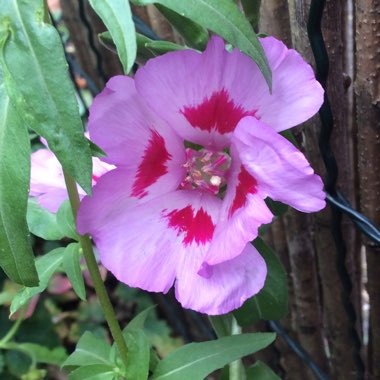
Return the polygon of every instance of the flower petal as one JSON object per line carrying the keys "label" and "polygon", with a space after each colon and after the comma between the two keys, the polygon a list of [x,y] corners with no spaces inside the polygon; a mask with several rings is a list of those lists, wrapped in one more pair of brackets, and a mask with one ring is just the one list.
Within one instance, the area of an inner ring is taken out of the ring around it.
{"label": "flower petal", "polygon": [[262,76],[255,63],[248,57],[235,49],[232,53],[226,51],[223,40],[218,37],[212,37],[204,53],[200,54],[194,51],[188,50],[172,52],[148,61],[144,67],[138,70],[136,77],[136,88],[155,112],[162,118],[186,140],[208,147],[221,148],[229,145],[229,136],[241,118],[248,115],[254,115],[258,110],[253,107],[252,98],[256,92],[251,86],[254,82],[253,78],[256,74]]}
{"label": "flower petal", "polygon": [[299,53],[292,49],[288,49],[282,42],[272,37],[260,38],[260,40],[272,71],[272,81],[273,85],[271,95],[264,79],[259,77],[254,88],[256,104],[258,111],[256,116],[265,123],[271,126],[277,131],[285,130],[301,123],[313,116],[319,109],[323,102],[324,90],[316,79],[312,67],[306,63]]}
{"label": "flower petal", "polygon": [[242,162],[248,172],[256,179],[258,186],[264,194],[275,200],[283,202],[303,212],[311,212],[318,211],[325,207],[325,194],[323,190],[323,183],[320,177],[316,175],[303,154],[291,143],[268,126],[255,118],[247,117],[240,122],[233,135],[232,142],[235,146]]}
{"label": "flower petal", "polygon": [[183,166],[185,159],[185,149],[182,141],[178,136],[147,108],[135,90],[134,80],[125,76],[116,76],[109,81],[101,94],[96,97],[90,109],[89,128],[91,139],[107,153],[107,157],[101,159],[106,162],[130,169],[134,178],[133,196],[142,198],[158,187],[157,182],[163,177],[170,186],[164,191],[170,191],[178,187],[185,174]]}
{"label": "flower petal", "polygon": [[[30,196],[37,197],[38,203],[43,207],[54,213],[58,210],[63,201],[68,200],[68,195],[61,165],[53,153],[47,149],[40,149],[31,154],[31,171]],[[94,185],[103,174],[114,168],[114,166],[101,162],[96,156],[93,160],[93,167],[92,184]],[[78,185],[78,192],[81,199],[86,194],[82,188]]]}
{"label": "flower petal", "polygon": [[229,175],[227,179],[227,190],[223,202],[216,229],[209,250],[206,255],[202,266],[201,273],[210,265],[214,265],[232,259],[237,256],[240,255],[247,243],[255,239],[258,235],[258,229],[262,224],[266,224],[272,221],[273,215],[264,202],[265,195],[262,194],[255,180],[242,165],[238,154],[235,147],[232,145],[230,150],[232,159],[232,164]]}
{"label": "flower petal", "polygon": [[98,185],[94,187],[93,197],[86,197],[80,207],[77,220],[78,230],[81,234],[88,233],[92,236],[99,250],[102,264],[109,270],[121,281],[133,287],[137,287],[150,291],[159,291],[166,292],[173,284],[178,268],[183,256],[190,255],[203,255],[204,249],[212,238],[221,200],[211,195],[195,191],[180,190],[158,197],[146,202],[133,206],[127,192],[120,190],[110,194],[107,190],[112,187],[118,189],[122,186],[131,184],[122,183],[121,169],[117,169],[101,178]]}
{"label": "flower petal", "polygon": [[183,256],[183,260],[177,275],[176,290],[176,298],[179,300],[183,307],[188,308],[212,315],[224,314],[241,306],[246,300],[259,292],[263,287],[265,282],[267,271],[265,262],[259,253],[251,244],[247,244],[241,254],[237,257],[229,261],[210,267],[209,270],[210,274],[206,277],[197,274],[197,269],[201,265],[202,257],[196,254]]}

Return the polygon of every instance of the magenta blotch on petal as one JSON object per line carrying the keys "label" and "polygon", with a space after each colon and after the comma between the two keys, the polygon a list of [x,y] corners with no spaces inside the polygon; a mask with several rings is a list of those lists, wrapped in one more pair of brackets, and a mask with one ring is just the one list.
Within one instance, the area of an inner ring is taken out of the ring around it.
{"label": "magenta blotch on petal", "polygon": [[316,80],[310,66],[293,50],[287,49],[281,42],[271,38],[261,40],[272,70],[273,90],[271,94],[258,67],[249,57],[235,49],[228,53],[221,38],[212,37],[204,53],[189,50],[172,52],[153,59],[137,71],[135,79],[122,76],[112,78],[90,108],[89,128],[91,139],[107,153],[106,161],[117,168],[100,178],[91,197],[86,196],[80,206],[77,222],[78,232],[90,234],[98,247],[102,264],[120,280],[131,286],[157,292],[167,292],[174,284],[177,298],[184,307],[210,314],[224,314],[242,305],[245,300],[258,293],[264,285],[267,270],[265,262],[250,242],[257,237],[260,225],[272,222],[273,215],[266,205],[265,198],[270,197],[307,212],[319,210],[325,205],[321,181],[298,150],[276,132],[303,122],[318,110],[323,100],[323,90]]}

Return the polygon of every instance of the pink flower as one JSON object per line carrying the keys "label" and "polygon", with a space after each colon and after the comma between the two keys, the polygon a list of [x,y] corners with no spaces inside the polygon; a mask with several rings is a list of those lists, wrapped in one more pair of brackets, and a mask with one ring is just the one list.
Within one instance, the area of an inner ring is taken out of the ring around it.
{"label": "pink flower", "polygon": [[290,50],[273,37],[261,40],[272,70],[273,80],[272,94],[254,61],[236,49],[228,54],[221,39],[214,36],[203,54],[189,50],[173,52],[151,60],[137,72],[134,80],[125,76],[118,76],[111,79],[101,94],[95,99],[90,111],[89,129],[92,140],[108,153],[105,162],[115,165],[116,169],[104,175],[94,188],[93,196],[83,198],[77,221],[79,233],[90,233],[98,247],[102,263],[121,281],[130,286],[156,292],[166,292],[175,284],[176,297],[184,307],[210,314],[223,314],[241,306],[244,301],[262,290],[267,273],[265,261],[249,242],[257,237],[259,225],[271,222],[273,216],[263,200],[268,196],[305,212],[318,211],[325,206],[322,180],[315,173],[301,152],[278,133],[304,121],[317,112],[323,100],[323,90],[315,78],[312,70],[294,50]]}
{"label": "pink flower", "polygon": [[[58,210],[63,201],[67,200],[68,196],[66,188],[61,165],[53,153],[48,149],[40,149],[31,154],[31,171],[30,196],[37,197],[39,204],[43,207],[54,213]],[[93,166],[92,185],[95,185],[99,178],[108,171],[114,168],[114,166],[101,161],[96,156],[93,160]],[[82,188],[78,186],[78,191],[81,199],[86,194]],[[47,145],[45,140],[41,139],[44,144]]]}

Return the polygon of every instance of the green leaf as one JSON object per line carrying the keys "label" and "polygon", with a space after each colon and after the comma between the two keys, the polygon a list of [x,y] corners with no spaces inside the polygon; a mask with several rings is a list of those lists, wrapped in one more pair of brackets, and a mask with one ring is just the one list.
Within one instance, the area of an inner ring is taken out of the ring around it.
{"label": "green leaf", "polygon": [[276,335],[272,333],[258,333],[254,334],[243,334],[224,337],[217,340],[200,343],[192,343],[179,348],[159,363],[153,375],[152,380],[202,379],[215,370],[221,368],[225,365],[242,357],[253,353],[264,348],[274,341]]}
{"label": "green leaf", "polygon": [[278,217],[286,213],[288,209],[288,205],[285,204],[281,202],[272,200],[271,198],[267,197],[265,200],[265,202],[273,214]]}
{"label": "green leaf", "polygon": [[107,342],[91,333],[92,332],[85,332],[78,342],[75,350],[67,359],[62,366],[84,366],[97,365],[112,366],[113,364],[109,359],[111,348]]}
{"label": "green leaf", "polygon": [[127,346],[128,352],[126,374],[126,379],[145,380],[148,378],[150,358],[150,343],[143,329],[146,320],[149,314],[156,306],[151,306],[141,312],[131,320],[123,331],[123,335]]}
{"label": "green leaf", "polygon": [[34,362],[47,364],[51,364],[59,366],[63,363],[67,356],[65,349],[62,347],[58,347],[51,349],[41,345],[33,343],[22,343],[17,345],[20,350],[26,351],[30,355]]}
{"label": "green leaf", "polygon": [[86,300],[86,296],[85,287],[80,264],[80,257],[81,259],[80,250],[80,245],[77,243],[71,243],[66,247],[62,265],[64,270],[68,277],[76,294],[83,300]]}
{"label": "green leaf", "polygon": [[240,11],[235,2],[228,0],[195,0],[189,1],[167,0],[132,0],[132,2],[138,5],[146,5],[154,3],[162,5],[174,11],[219,35],[248,55],[255,61],[262,72],[270,88],[271,88],[271,71],[261,45],[249,22]]}
{"label": "green leaf", "polygon": [[90,147],[92,156],[95,157],[104,157],[108,155],[97,145],[91,141],[92,140],[87,139],[88,142]]}
{"label": "green leaf", "polygon": [[232,335],[232,326],[234,321],[236,323],[232,314],[228,312],[228,314],[221,315],[209,316],[209,319],[214,330],[219,338]]}
{"label": "green leaf", "polygon": [[100,364],[94,364],[96,365],[91,365],[80,367],[69,374],[68,379],[71,380],[113,380],[115,375],[114,368],[111,366]]}
{"label": "green leaf", "polygon": [[141,380],[145,380],[148,378],[150,358],[150,346],[149,341],[146,335],[142,329],[130,329],[123,332],[123,333],[127,346],[128,351],[127,362],[127,366],[125,370],[127,380],[128,379]]}
{"label": "green leaf", "polygon": [[128,74],[133,66],[136,56],[137,50],[135,28],[128,0],[110,0],[106,1],[102,0],[89,0],[92,7],[102,20],[109,31],[116,46],[125,74]]}
{"label": "green leaf", "polygon": [[50,279],[53,274],[58,268],[61,264],[63,259],[65,248],[60,247],[36,259],[36,266],[38,275],[40,282],[39,286],[35,287],[26,287],[21,289],[15,296],[11,304],[10,311],[11,315],[15,312],[22,306],[28,302],[32,297],[44,291],[47,287]]}
{"label": "green leaf", "polygon": [[67,237],[69,237],[73,239],[78,241],[79,237],[76,231],[76,228],[74,218],[71,207],[70,203],[68,200],[63,202],[58,211],[56,215],[57,219],[57,222],[62,234]]}
{"label": "green leaf", "polygon": [[150,313],[154,310],[156,306],[152,305],[141,312],[132,319],[128,324],[124,330],[125,331],[126,331],[134,329],[142,329],[144,328],[145,322]]}
{"label": "green leaf", "polygon": [[263,257],[267,265],[268,273],[264,288],[255,296],[245,302],[242,307],[233,312],[234,315],[240,325],[243,326],[251,325],[261,319],[266,320],[283,318],[287,314],[288,308],[288,294],[286,273],[281,263],[272,249],[265,244],[260,238],[257,238],[253,244]]}
{"label": "green leaf", "polygon": [[22,119],[23,123],[47,140],[50,149],[54,152],[64,168],[82,187],[87,193],[91,192],[92,183],[91,174],[92,161],[90,148],[84,136],[78,105],[73,85],[68,75],[67,66],[61,41],[57,31],[47,20],[44,8],[44,0],[3,0],[1,4],[0,28],[0,62],[3,70],[5,87],[13,105]]}
{"label": "green leaf", "polygon": [[33,234],[42,238],[46,240],[59,240],[65,237],[58,224],[56,214],[51,213],[46,209],[40,206],[35,199],[28,199],[27,222],[30,230]]}
{"label": "green leaf", "polygon": [[186,44],[198,50],[204,50],[207,44],[209,37],[207,30],[203,27],[189,19],[166,7],[159,4],[155,5],[162,15],[163,15],[185,40]]}
{"label": "green leaf", "polygon": [[247,380],[281,380],[280,377],[275,374],[267,365],[260,361],[257,361],[254,365],[247,369]]}
{"label": "green leaf", "polygon": [[[9,278],[18,283],[27,286],[35,286],[39,284],[29,237],[29,233],[26,221],[26,215],[29,183],[30,179],[30,143],[27,129],[20,119],[17,112],[6,93],[4,88],[2,72],[0,66],[0,265]],[[2,35],[0,31],[0,47]]]}

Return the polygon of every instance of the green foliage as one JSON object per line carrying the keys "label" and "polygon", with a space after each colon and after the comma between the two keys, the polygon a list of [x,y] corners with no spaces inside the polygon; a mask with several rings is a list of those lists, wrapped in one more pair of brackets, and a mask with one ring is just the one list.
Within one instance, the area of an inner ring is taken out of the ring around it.
{"label": "green foliage", "polygon": [[76,229],[75,222],[70,203],[69,201],[64,201],[66,202],[63,202],[58,211],[56,216],[57,218],[57,223],[63,235],[70,238],[74,240],[79,240],[79,237],[76,231]]}
{"label": "green foliage", "polygon": [[[2,72],[0,67],[0,265],[8,276],[14,281],[25,286],[38,286],[38,279],[33,257],[26,220],[27,200],[30,174],[30,147],[28,131],[21,121],[17,112],[6,93],[3,82]],[[3,35],[0,30],[0,49],[3,42]]]}
{"label": "green foliage", "polygon": [[178,32],[184,39],[185,43],[189,46],[196,49],[201,51],[204,50],[207,44],[209,37],[207,30],[203,27],[189,19],[158,3],[156,6],[160,12],[170,23]]}
{"label": "green foliage", "polygon": [[138,5],[146,5],[154,3],[164,6],[221,36],[229,42],[251,57],[255,61],[262,72],[270,88],[271,86],[271,71],[261,45],[249,22],[240,11],[236,4],[230,0],[194,0],[190,2],[171,0],[132,0],[132,2]]}
{"label": "green foliage", "polygon": [[246,374],[247,372],[247,380],[281,380],[266,364],[260,361],[257,361],[254,365],[247,369]]}
{"label": "green foliage", "polygon": [[269,247],[258,237],[254,242],[255,247],[263,257],[267,265],[268,273],[264,288],[255,296],[245,302],[242,307],[235,311],[233,313],[238,322],[242,326],[246,326],[254,323],[261,319],[266,320],[275,319],[279,319],[285,316],[287,312],[288,302],[288,295],[286,273],[282,265],[273,250]]}
{"label": "green foliage", "polygon": [[63,259],[63,255],[65,250],[64,248],[58,248],[36,259],[36,266],[38,275],[40,282],[39,286],[35,287],[25,287],[20,290],[16,295],[12,301],[10,311],[11,311],[11,315],[17,311],[20,307],[24,305],[34,296],[40,293],[46,289],[49,281],[51,277],[61,264]]}
{"label": "green foliage", "polygon": [[33,362],[40,363],[50,364],[60,366],[64,361],[67,357],[66,350],[62,347],[57,347],[53,349],[48,349],[47,347],[34,343],[21,343],[17,345],[17,349],[27,353],[31,357]]}
{"label": "green foliage", "polygon": [[221,338],[217,340],[200,343],[192,343],[184,346],[178,349],[164,359],[158,364],[151,380],[159,380],[196,379],[202,379],[215,370],[221,368],[225,365],[242,357],[262,349],[272,343],[275,338],[275,334],[269,333],[257,333],[255,334],[247,334],[235,335]]}
{"label": "green foliage", "polygon": [[102,339],[89,332],[85,332],[78,342],[75,350],[67,359],[63,364],[63,367],[72,366],[84,366],[100,364],[112,367],[113,363],[110,359],[111,349],[110,345]]}
{"label": "green foliage", "polygon": [[54,27],[48,22],[49,18],[45,11],[43,0],[4,0],[1,7],[0,26],[0,62],[2,67],[6,91],[11,101],[24,123],[48,141],[49,147],[56,155],[66,171],[73,176],[86,192],[91,193],[91,170],[92,164],[90,147],[83,134],[82,124],[73,86],[68,76],[67,65],[59,35]]}
{"label": "green foliage", "polygon": [[57,220],[56,214],[51,213],[46,209],[40,206],[35,199],[29,199],[28,202],[27,217],[27,221],[30,232],[37,236],[42,238],[46,240],[59,240],[65,237],[64,233],[62,232]]}
{"label": "green foliage", "polygon": [[153,308],[150,307],[140,313],[131,320],[123,331],[123,335],[127,345],[128,351],[126,374],[127,378],[138,380],[145,380],[148,378],[150,358],[150,343],[143,329],[146,319]]}
{"label": "green foliage", "polygon": [[120,58],[125,74],[129,73],[134,64],[136,57],[137,48],[136,43],[135,27],[132,17],[130,6],[128,0],[110,0],[106,1],[102,0],[90,0],[90,4],[103,21],[109,31],[116,46],[119,58]]}
{"label": "green foliage", "polygon": [[72,243],[66,247],[63,258],[62,266],[64,271],[67,275],[69,279],[74,290],[80,299],[85,300],[86,298],[85,287],[80,264],[80,260],[81,256],[80,251],[80,245],[76,243]]}
{"label": "green foliage", "polygon": [[62,366],[72,370],[69,375],[69,380],[97,379],[101,380],[106,379],[119,379],[120,369],[116,363],[115,357],[112,352],[110,345],[104,340],[89,332],[85,332],[78,342],[75,350],[67,359]]}

